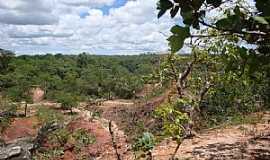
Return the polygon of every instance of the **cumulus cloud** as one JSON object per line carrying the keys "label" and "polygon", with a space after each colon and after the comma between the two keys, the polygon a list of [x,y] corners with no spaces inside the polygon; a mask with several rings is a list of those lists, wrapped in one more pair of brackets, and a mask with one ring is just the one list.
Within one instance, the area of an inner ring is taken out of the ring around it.
{"label": "cumulus cloud", "polygon": [[60,2],[67,5],[76,6],[85,6],[94,7],[98,7],[106,5],[112,5],[115,0],[60,0]]}
{"label": "cumulus cloud", "polygon": [[0,23],[18,25],[47,25],[57,23],[58,19],[58,17],[57,16],[53,14],[54,9],[53,8],[55,1],[53,0],[45,0],[47,1],[41,0],[14,0],[10,1],[4,0],[0,0]]}
{"label": "cumulus cloud", "polygon": [[[170,27],[175,24],[174,20],[170,20],[169,14],[158,20],[156,17],[156,0],[144,0],[128,1],[122,6],[115,6],[112,4],[118,0],[49,0],[52,8],[48,8],[44,4],[45,0],[16,0],[12,1],[0,0],[0,33],[2,30],[4,39],[0,40],[0,46],[20,52],[37,52],[35,51],[45,52],[49,51],[56,52],[60,51],[65,52],[79,52],[83,51],[100,54],[110,54],[133,53],[153,51],[166,51],[168,47],[166,38],[163,34],[169,35]],[[104,14],[103,10],[99,8],[106,5],[115,7],[110,8],[108,14]],[[24,8],[35,7],[29,3],[33,2],[40,11],[28,11]],[[49,13],[48,16],[43,17],[42,13]],[[39,5],[34,3],[34,1],[40,1]],[[4,15],[3,10],[7,11]]]}
{"label": "cumulus cloud", "polygon": [[54,24],[58,22],[58,18],[52,15],[49,15],[45,13],[37,13],[33,15],[34,14],[26,13],[18,13],[20,14],[8,12],[6,13],[1,13],[1,10],[0,12],[0,23],[8,24],[21,25],[45,25]]}

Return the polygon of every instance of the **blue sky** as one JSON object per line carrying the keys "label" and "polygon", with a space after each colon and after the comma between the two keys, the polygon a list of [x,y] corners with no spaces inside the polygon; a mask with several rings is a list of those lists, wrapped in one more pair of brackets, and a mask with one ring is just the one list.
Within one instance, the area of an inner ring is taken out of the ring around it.
{"label": "blue sky", "polygon": [[[127,0],[117,0],[111,5],[107,5],[97,8],[101,10],[102,10],[102,11],[104,15],[108,15],[111,8],[118,8],[124,6],[126,4]],[[81,12],[80,14],[81,18],[86,18],[84,17],[89,16],[89,13],[84,11],[85,12]]]}
{"label": "blue sky", "polygon": [[109,10],[112,8],[118,8],[124,6],[126,4],[127,0],[117,0],[112,4],[114,5],[104,6],[100,8],[106,16],[107,15],[109,14]]}
{"label": "blue sky", "polygon": [[12,50],[19,54],[33,54],[56,53],[77,54],[81,52],[87,52],[93,54],[135,54],[147,52],[163,52],[168,50],[167,37],[163,35],[169,35],[170,27],[176,23],[172,20],[168,16],[157,20],[156,4],[157,0],[67,0],[11,0],[13,1],[0,0],[0,33],[2,37],[0,40],[0,48]]}

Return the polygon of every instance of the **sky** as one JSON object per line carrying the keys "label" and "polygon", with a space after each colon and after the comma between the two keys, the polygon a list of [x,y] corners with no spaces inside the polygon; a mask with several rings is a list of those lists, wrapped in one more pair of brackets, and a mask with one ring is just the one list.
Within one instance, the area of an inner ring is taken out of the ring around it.
{"label": "sky", "polygon": [[93,54],[130,54],[150,52],[162,52],[168,50],[167,36],[163,35],[169,35],[170,28],[177,22],[178,18],[171,20],[168,14],[157,20],[156,0],[0,0],[0,32],[1,36],[0,43],[0,48],[11,50],[18,54],[31,54],[56,53],[77,54],[83,52],[87,52]]}

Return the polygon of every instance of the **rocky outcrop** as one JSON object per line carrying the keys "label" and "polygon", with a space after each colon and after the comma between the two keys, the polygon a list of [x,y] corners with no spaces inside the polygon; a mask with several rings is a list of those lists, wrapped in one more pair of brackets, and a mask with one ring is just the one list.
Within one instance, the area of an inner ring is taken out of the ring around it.
{"label": "rocky outcrop", "polygon": [[4,145],[1,147],[0,148],[0,160],[31,160],[31,152],[30,152],[33,148],[33,144],[31,140],[29,139],[18,139],[10,144]]}
{"label": "rocky outcrop", "polygon": [[0,160],[31,160],[31,152],[40,147],[43,141],[47,136],[50,132],[52,132],[57,129],[61,127],[61,126],[55,123],[50,123],[46,124],[40,128],[36,137],[34,138],[24,138],[18,139],[11,141],[8,142],[8,144],[2,144],[0,148]]}

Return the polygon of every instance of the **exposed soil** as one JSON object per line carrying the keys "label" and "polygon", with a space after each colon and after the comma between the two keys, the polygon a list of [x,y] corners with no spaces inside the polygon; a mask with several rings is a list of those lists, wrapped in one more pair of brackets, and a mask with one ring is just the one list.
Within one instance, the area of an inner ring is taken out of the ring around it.
{"label": "exposed soil", "polygon": [[[95,120],[91,122],[85,120],[79,119],[72,122],[70,123],[68,127],[72,132],[77,130],[78,129],[83,129],[87,130],[90,134],[94,135],[96,139],[95,143],[83,148],[80,157],[83,154],[99,159],[116,159],[115,154],[115,152],[112,146],[112,143],[111,136],[107,128],[104,127],[101,121]],[[122,158],[128,160],[128,159],[132,159],[132,154],[129,150],[130,147],[126,141],[126,136],[121,131],[117,130],[117,128],[114,124],[113,131],[114,129],[115,138],[117,142],[118,151],[122,156]]]}
{"label": "exposed soil", "polygon": [[19,138],[29,137],[33,137],[36,136],[39,127],[39,123],[37,118],[35,117],[31,117],[27,118],[15,118],[12,122],[10,126],[6,129],[5,130],[1,136],[1,140],[2,139],[7,143],[11,141],[13,141]]}
{"label": "exposed soil", "polygon": [[[269,112],[265,113],[260,113],[264,116],[261,123],[251,125],[251,124],[232,126],[225,128],[220,129],[216,129],[205,131],[194,138],[190,139],[184,140],[178,152],[177,153],[177,157],[184,159],[212,160],[243,159],[249,160],[254,159],[266,160],[270,159],[270,126],[269,122],[270,118],[270,113]],[[159,144],[153,151],[153,155],[154,159],[159,160],[168,160],[171,156],[175,149],[177,144],[170,139],[166,139]],[[258,156],[263,153],[267,154],[259,158],[255,156]],[[261,150],[261,153],[255,153],[259,150]]]}
{"label": "exposed soil", "polygon": [[[81,149],[79,153],[74,150],[74,144],[69,142],[65,146],[65,150],[61,160],[76,160],[80,156],[86,155],[98,160],[116,160],[115,151],[112,145],[111,136],[109,132],[108,125],[109,121],[113,121],[113,130],[117,144],[118,150],[122,157],[122,160],[133,160],[134,158],[131,148],[131,136],[146,130],[153,132],[153,129],[158,129],[158,124],[153,118],[152,114],[155,108],[165,101],[167,96],[160,96],[144,102],[140,102],[123,100],[106,101],[99,106],[88,106],[82,105],[73,111],[77,113],[75,118],[67,125],[69,130],[73,132],[79,129],[84,129],[96,137],[96,142]],[[263,118],[259,123],[231,126],[220,128],[205,130],[200,133],[194,138],[184,140],[179,150],[175,156],[182,159],[207,160],[220,160],[241,159],[254,160],[252,159],[266,160],[270,160],[270,112],[258,113]],[[47,102],[31,105],[31,117],[25,118],[15,118],[12,123],[4,132],[0,137],[7,142],[12,141],[18,138],[27,137],[34,137],[37,133],[39,126],[38,119],[34,116],[35,112],[35,106],[44,105],[58,110],[59,104]],[[177,144],[172,139],[165,139],[154,148],[152,152],[153,160],[168,160],[174,151]],[[102,114],[100,118],[93,118],[91,111],[98,111]],[[143,124],[142,128],[138,127],[141,121]]]}

